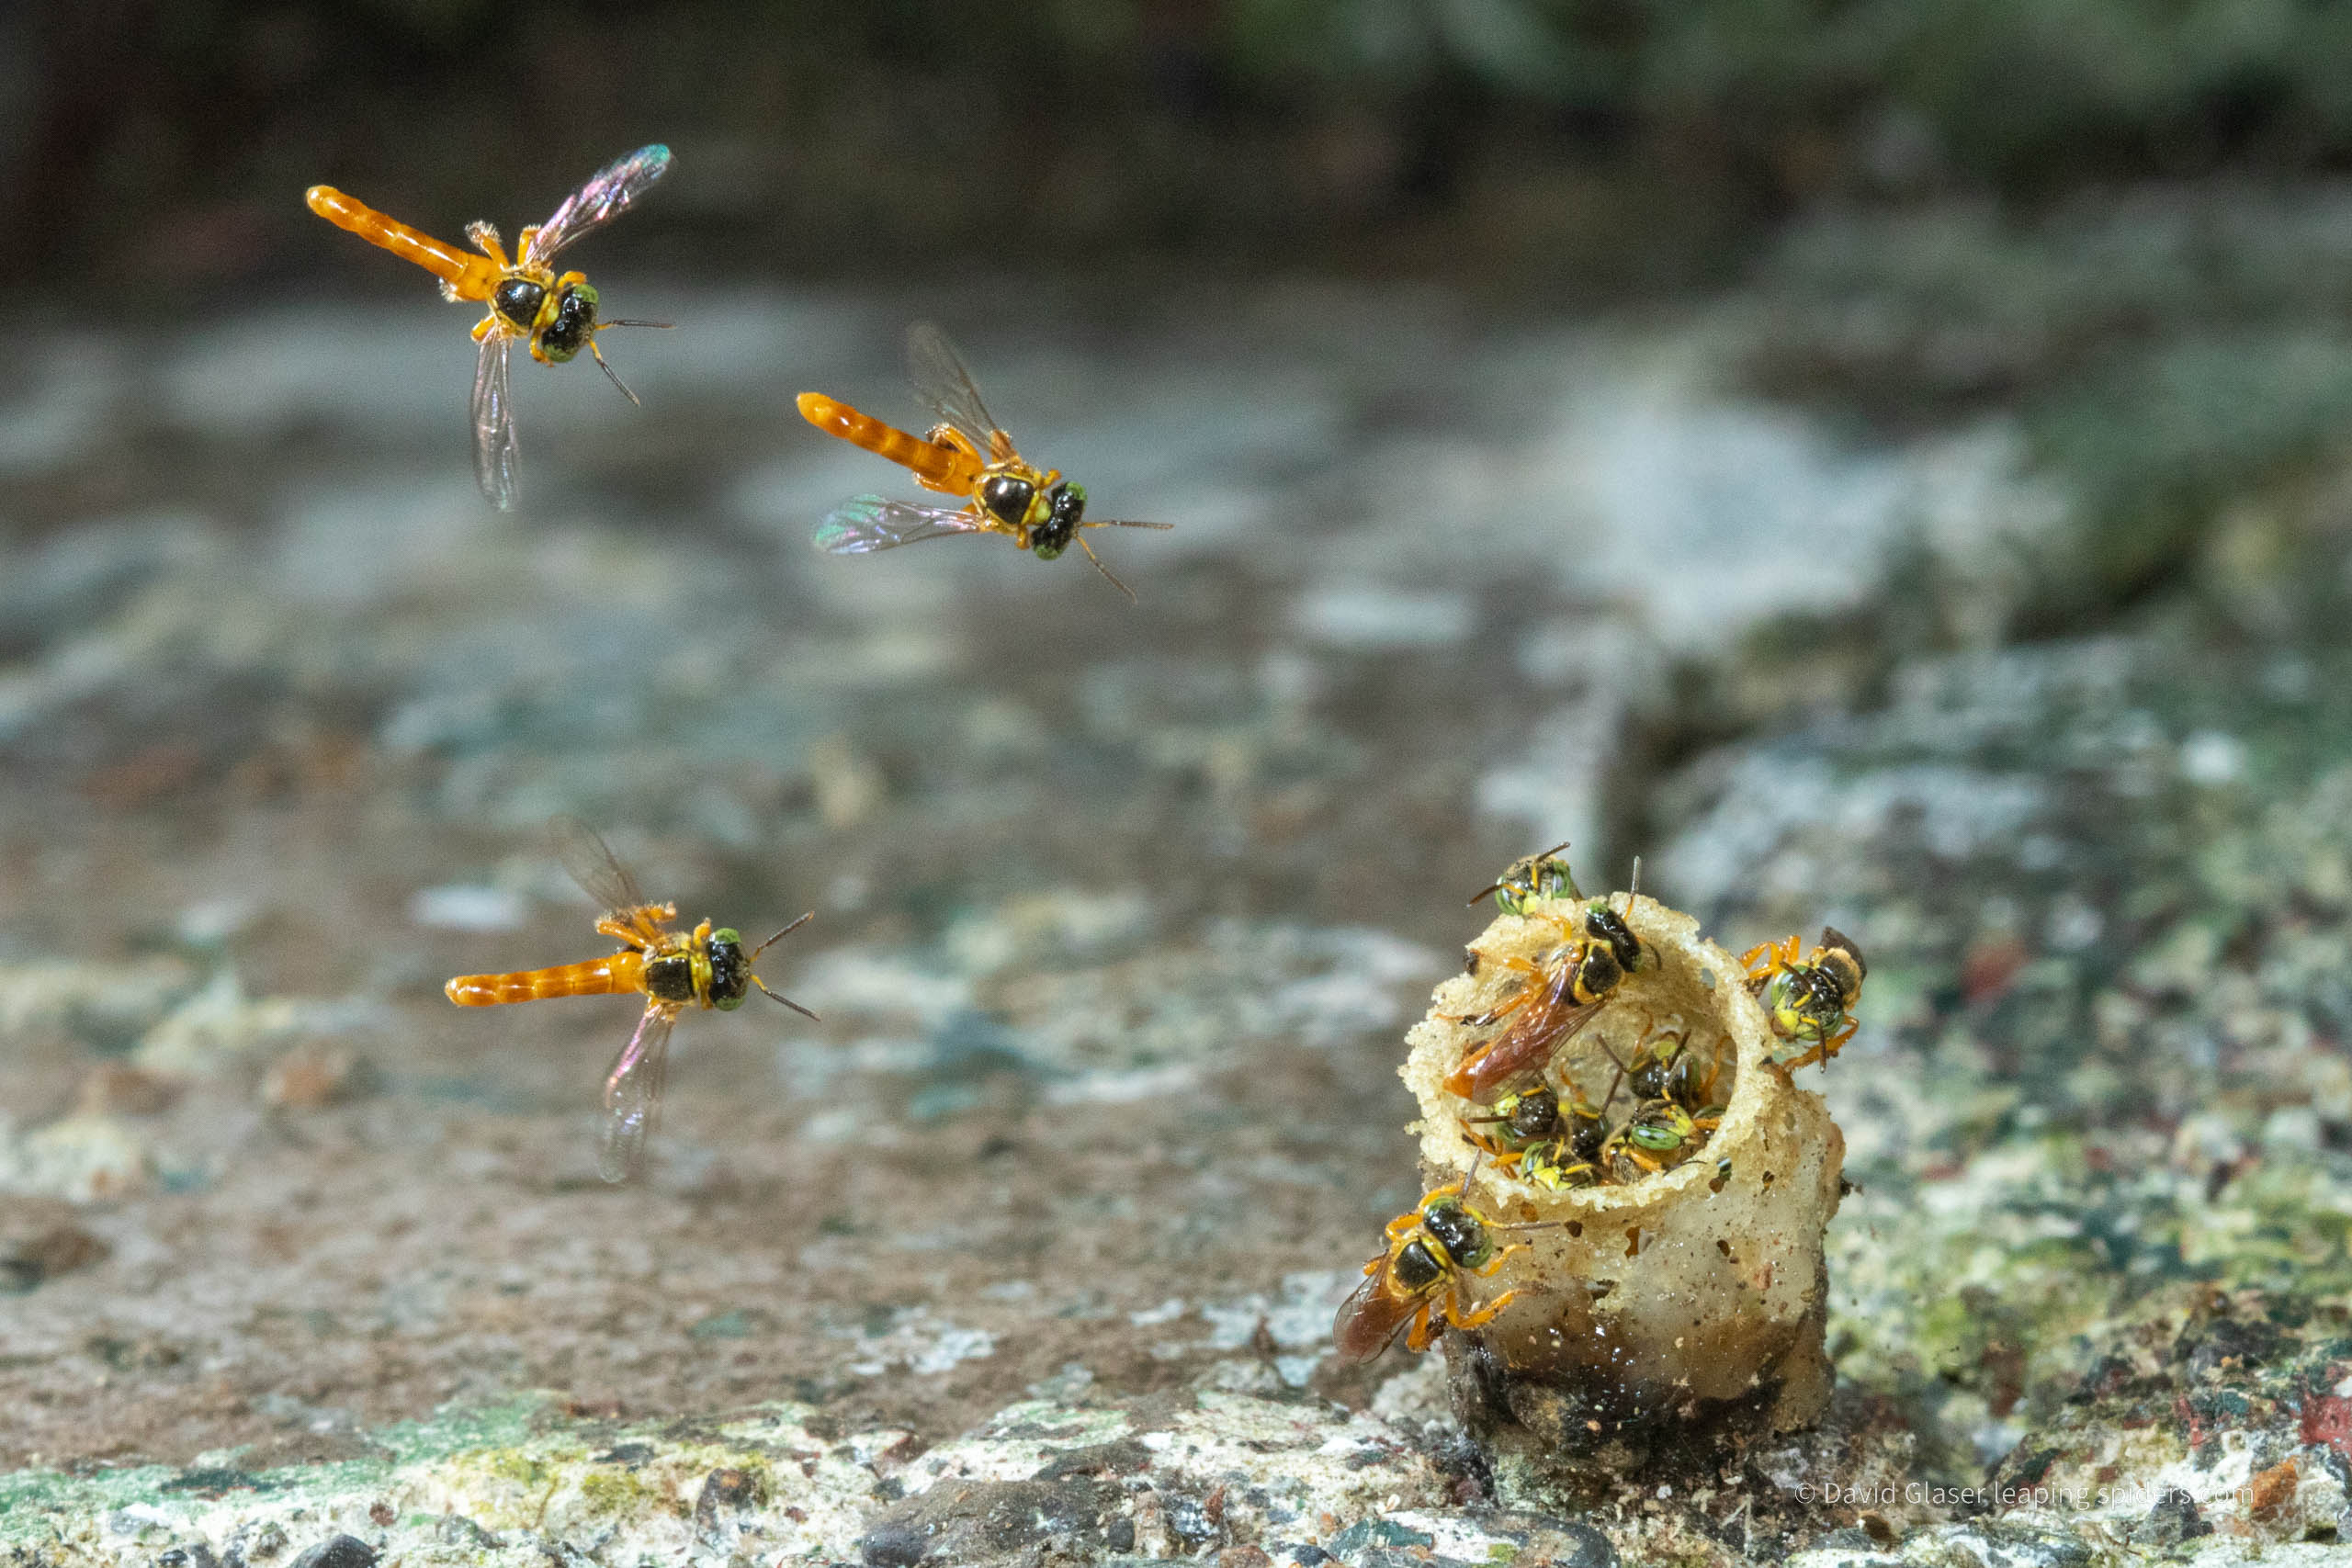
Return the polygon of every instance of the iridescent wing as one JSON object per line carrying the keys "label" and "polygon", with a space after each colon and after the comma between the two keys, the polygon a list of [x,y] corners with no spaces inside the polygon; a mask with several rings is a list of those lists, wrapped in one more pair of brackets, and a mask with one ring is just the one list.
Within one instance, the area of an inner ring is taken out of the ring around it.
{"label": "iridescent wing", "polygon": [[921,401],[967,439],[985,458],[990,455],[998,426],[987,410],[965,366],[942,330],[935,323],[921,321],[909,328],[906,355],[908,373]]}
{"label": "iridescent wing", "polygon": [[677,1006],[650,1005],[628,1042],[616,1057],[605,1082],[605,1100],[607,1114],[600,1145],[599,1172],[605,1181],[616,1183],[627,1180],[640,1168],[645,1140],[658,1121],[666,1068],[666,1052],[678,1010]]}
{"label": "iridescent wing", "polygon": [[1605,1007],[1605,999],[1579,1004],[1572,1000],[1576,964],[1563,961],[1539,981],[1544,991],[1517,1011],[1502,1032],[1467,1055],[1443,1085],[1448,1091],[1484,1104],[1549,1066],[1555,1055]]}
{"label": "iridescent wing", "polygon": [[579,818],[565,815],[551,818],[548,829],[559,860],[578,885],[609,914],[625,919],[651,906],[627,868],[623,866],[599,834]]}
{"label": "iridescent wing", "polygon": [[495,325],[482,338],[470,405],[478,482],[484,496],[500,511],[512,510],[519,491],[517,441],[511,410],[509,382],[509,337]]}
{"label": "iridescent wing", "polygon": [[673,158],[665,145],[654,144],[638,150],[605,167],[571,196],[534,235],[523,259],[526,265],[546,265],[560,252],[587,233],[616,218],[667,172]]}
{"label": "iridescent wing", "polygon": [[836,555],[864,554],[949,535],[991,532],[985,519],[971,512],[897,501],[871,494],[855,497],[833,510],[818,526],[812,541],[820,552]]}
{"label": "iridescent wing", "polygon": [[1422,1298],[1403,1292],[1393,1283],[1386,1258],[1381,1258],[1376,1271],[1367,1276],[1338,1308],[1333,1324],[1333,1338],[1341,1361],[1356,1364],[1374,1359],[1394,1342],[1421,1304]]}

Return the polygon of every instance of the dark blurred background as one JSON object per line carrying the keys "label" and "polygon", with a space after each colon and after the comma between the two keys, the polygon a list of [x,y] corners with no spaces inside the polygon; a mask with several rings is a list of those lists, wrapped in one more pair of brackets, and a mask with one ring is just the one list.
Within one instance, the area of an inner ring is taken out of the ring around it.
{"label": "dark blurred background", "polygon": [[117,301],[267,286],[338,243],[295,199],[322,178],[452,236],[464,217],[550,209],[574,177],[627,147],[663,139],[689,152],[663,198],[668,219],[615,240],[707,275],[859,273],[876,265],[1033,269],[1173,254],[1196,266],[1275,264],[1588,287],[1719,276],[1741,267],[1758,227],[1806,203],[1899,201],[1965,193],[2030,208],[2117,179],[2333,170],[2352,146],[2351,10],[2288,0],[1068,0],[511,5],[475,0],[228,4],[213,0],[33,0],[0,13],[0,277]]}

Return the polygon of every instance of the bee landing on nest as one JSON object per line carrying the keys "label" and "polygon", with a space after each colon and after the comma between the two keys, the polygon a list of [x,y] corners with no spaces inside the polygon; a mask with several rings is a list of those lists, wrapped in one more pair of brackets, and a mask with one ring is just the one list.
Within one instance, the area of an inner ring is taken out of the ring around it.
{"label": "bee landing on nest", "polygon": [[[1399,1074],[1419,1099],[1421,1176],[1431,1192],[1478,1176],[1480,1218],[1518,1244],[1485,1287],[1491,1313],[1429,1326],[1446,1350],[1456,1410],[1481,1441],[1540,1462],[1605,1440],[1671,1427],[1785,1430],[1810,1423],[1826,1404],[1833,1379],[1823,1344],[1826,1301],[1822,1235],[1839,1201],[1843,1140],[1818,1096],[1796,1089],[1779,1057],[1790,1048],[1740,962],[1701,936],[1693,919],[1632,892],[1588,900],[1549,854],[1520,863],[1494,890],[1503,911],[1474,943],[1475,966],[1440,986]],[[1573,1014],[1573,1023],[1520,1042],[1506,1076],[1476,1071],[1545,1010]],[[1602,952],[1618,961],[1611,983],[1577,999],[1556,981]],[[1825,1000],[1793,1021],[1808,1045],[1825,1045],[1848,1021],[1827,1019]]]}

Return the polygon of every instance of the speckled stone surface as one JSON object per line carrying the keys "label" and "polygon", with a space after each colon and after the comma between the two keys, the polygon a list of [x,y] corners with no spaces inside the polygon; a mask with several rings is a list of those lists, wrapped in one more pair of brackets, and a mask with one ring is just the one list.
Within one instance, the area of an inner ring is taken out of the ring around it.
{"label": "speckled stone surface", "polygon": [[[520,373],[525,506],[506,518],[481,507],[461,443],[469,347],[457,312],[298,301],[141,339],[28,321],[0,437],[0,1549],[16,1564],[539,1561],[1487,1562],[2294,1561],[2333,1550],[2352,1448],[2352,1066],[2340,476],[2322,459],[2258,470],[2177,578],[2056,637],[2004,648],[2087,514],[2021,423],[1995,411],[1875,436],[1742,389],[1752,300],[1658,321],[1490,320],[1431,294],[1294,287],[1119,312],[1067,300],[683,292],[616,278],[606,297],[683,327],[627,346],[640,413],[585,370]],[[1510,857],[1569,837],[1589,882],[1623,886],[1625,863],[1729,949],[1834,922],[1869,952],[1862,1034],[1822,1074],[1855,1180],[1827,1238],[1837,1393],[1819,1428],[1718,1451],[1662,1451],[1574,1494],[1498,1478],[1452,1428],[1434,1365],[1337,1366],[1328,1324],[1383,1222],[1417,1200],[1401,1036],[1486,919],[1459,906]],[[1181,526],[1108,541],[1140,599],[980,540],[835,561],[806,547],[815,515],[890,473],[799,423],[789,394],[815,387],[909,419],[895,342],[915,314],[942,316],[1025,446],[1086,482],[1100,509]],[[601,824],[654,895],[748,930],[819,911],[762,972],[825,1021],[767,1007],[684,1020],[646,1178],[620,1190],[595,1179],[596,1092],[634,1010],[619,998],[460,1013],[439,982],[599,950],[541,832],[557,810]]]}

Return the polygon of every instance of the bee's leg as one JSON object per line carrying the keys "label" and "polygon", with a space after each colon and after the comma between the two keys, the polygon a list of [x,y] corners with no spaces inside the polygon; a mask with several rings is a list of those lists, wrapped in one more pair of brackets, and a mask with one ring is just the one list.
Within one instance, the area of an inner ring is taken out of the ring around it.
{"label": "bee's leg", "polygon": [[1385,1228],[1386,1235],[1393,1240],[1419,1225],[1422,1216],[1418,1208],[1392,1220]]}
{"label": "bee's leg", "polygon": [[[1448,1015],[1447,1021],[1476,1026],[1484,1026],[1497,1022],[1526,1004],[1535,991],[1534,986],[1523,984],[1521,988],[1497,1006],[1481,1013],[1467,1015]],[[1500,960],[1501,967],[1534,978],[1540,978],[1544,973],[1541,966],[1524,958],[1514,957]]]}
{"label": "bee's leg", "polygon": [[1850,1021],[1837,1034],[1818,1043],[1810,1049],[1784,1065],[1791,1070],[1818,1063],[1826,1066],[1826,1058],[1837,1054],[1859,1031],[1859,1020]]}
{"label": "bee's leg", "polygon": [[1482,1156],[1492,1160],[1496,1168],[1504,1171],[1515,1173],[1518,1166],[1529,1156],[1532,1148],[1506,1149],[1498,1143],[1477,1134],[1465,1134],[1474,1146],[1479,1150]]}
{"label": "bee's leg", "polygon": [[1490,1276],[1498,1270],[1504,1261],[1516,1253],[1529,1250],[1529,1244],[1521,1243],[1510,1245],[1500,1249],[1490,1258],[1486,1266],[1465,1271],[1482,1278]]}
{"label": "bee's leg", "polygon": [[495,226],[484,220],[475,220],[468,224],[465,231],[468,240],[486,255],[503,272],[511,267]]}
{"label": "bee's leg", "polygon": [[1427,1351],[1433,1329],[1432,1314],[1434,1303],[1423,1302],[1413,1315],[1408,1336],[1408,1348],[1416,1353]]}
{"label": "bee's leg", "polygon": [[1768,942],[1751,950],[1742,956],[1741,963],[1748,971],[1747,979],[1751,987],[1759,979],[1793,966],[1800,961],[1802,947],[1801,937],[1793,933],[1780,943]]}
{"label": "bee's leg", "polygon": [[528,225],[519,232],[515,254],[518,265],[529,265],[537,234],[542,225]]}
{"label": "bee's leg", "polygon": [[[944,423],[930,427],[923,438],[927,444],[962,456],[984,466],[984,460],[970,440],[951,425]],[[918,472],[914,476],[922,488],[936,492],[956,495],[972,495],[971,490],[967,487],[932,478]],[[969,509],[979,514],[981,511],[975,496]]]}
{"label": "bee's leg", "polygon": [[1458,1299],[1448,1302],[1447,1320],[1455,1327],[1465,1331],[1482,1326],[1498,1316],[1518,1293],[1517,1287],[1501,1293],[1476,1311],[1464,1314],[1461,1312]]}
{"label": "bee's leg", "polygon": [[984,464],[988,461],[969,438],[951,424],[943,423],[934,425],[926,433],[925,439],[933,445],[950,448]]}
{"label": "bee's leg", "polygon": [[[486,316],[471,329],[471,334],[474,341],[480,343],[497,324],[497,318],[494,313]],[[452,294],[448,297],[454,299],[458,297]]]}
{"label": "bee's leg", "polygon": [[642,951],[642,940],[632,926],[608,915],[599,919],[594,928],[597,932],[622,942],[629,949]]}

